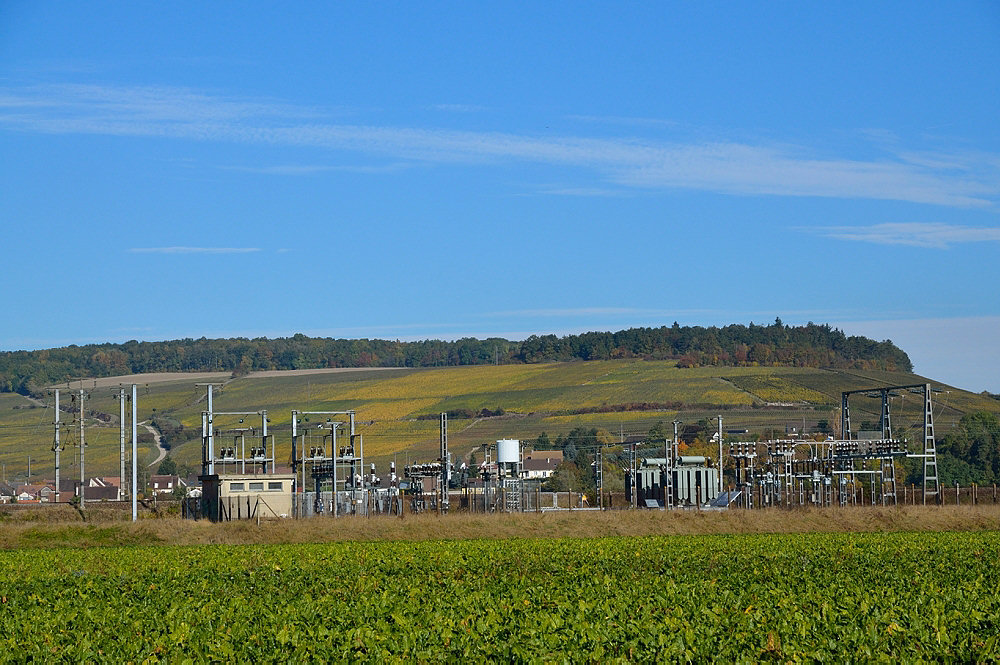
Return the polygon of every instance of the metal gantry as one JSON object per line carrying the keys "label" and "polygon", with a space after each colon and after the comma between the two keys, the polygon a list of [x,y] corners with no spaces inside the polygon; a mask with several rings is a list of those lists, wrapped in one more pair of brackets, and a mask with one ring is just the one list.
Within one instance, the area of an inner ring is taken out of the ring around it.
{"label": "metal gantry", "polygon": [[[930,383],[918,384],[897,385],[847,391],[842,392],[841,432],[844,439],[851,439],[851,424],[849,399],[851,395],[864,395],[881,400],[880,425],[883,440],[893,439],[889,403],[890,397],[898,395],[905,391],[923,396],[924,408],[923,418],[922,449],[920,453],[907,452],[906,457],[923,459],[923,504],[930,497],[936,502],[940,502],[940,492],[934,428],[932,393],[941,391],[933,389]],[[893,480],[893,493],[895,493],[895,480]]]}
{"label": "metal gantry", "polygon": [[[437,460],[429,463],[420,463],[408,464],[404,469],[404,476],[409,482],[411,498],[411,508],[415,513],[433,509],[439,514],[447,513],[450,507],[449,488],[453,467],[448,446],[448,424],[447,413],[439,413],[439,454]],[[429,499],[426,493],[425,481],[430,481],[433,487],[433,494]]]}
{"label": "metal gantry", "polygon": [[[292,427],[292,459],[296,474],[301,476],[300,486],[304,491],[307,486],[307,468],[310,477],[314,480],[314,501],[312,509],[317,514],[322,514],[326,508],[323,498],[325,483],[330,485],[330,510],[335,518],[344,510],[353,514],[359,511],[358,506],[364,511],[368,504],[361,495],[367,482],[363,474],[364,468],[363,437],[356,432],[356,411],[315,411],[293,410],[291,415]],[[337,434],[342,427],[347,427],[347,444],[342,444],[343,437]],[[309,421],[311,416],[319,416],[321,420],[313,427]],[[322,432],[322,438],[317,442],[314,437],[316,432]],[[374,469],[369,475],[374,479]]]}

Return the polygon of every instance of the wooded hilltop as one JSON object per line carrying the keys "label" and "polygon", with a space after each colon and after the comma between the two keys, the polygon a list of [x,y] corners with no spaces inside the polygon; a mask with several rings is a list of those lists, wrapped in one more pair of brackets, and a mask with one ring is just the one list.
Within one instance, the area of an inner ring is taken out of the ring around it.
{"label": "wooded hilltop", "polygon": [[889,341],[876,341],[862,336],[848,336],[826,324],[786,325],[778,319],[771,325],[735,324],[722,327],[672,326],[633,328],[616,332],[593,332],[559,337],[555,335],[532,336],[522,341],[465,338],[454,341],[429,340],[406,342],[396,340],[315,338],[300,334],[285,338],[182,339],[169,341],[90,344],[32,351],[0,351],[0,392],[36,393],[49,385],[82,377],[99,377],[156,372],[230,371],[239,376],[253,371],[350,367],[421,367],[526,363],[623,358],[676,360],[680,366],[783,366],[912,371],[912,364],[906,353]]}

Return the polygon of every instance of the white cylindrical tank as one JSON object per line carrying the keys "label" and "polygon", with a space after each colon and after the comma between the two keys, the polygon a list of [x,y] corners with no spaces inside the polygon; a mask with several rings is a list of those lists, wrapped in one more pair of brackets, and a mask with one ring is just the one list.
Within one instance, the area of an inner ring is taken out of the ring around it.
{"label": "white cylindrical tank", "polygon": [[507,463],[518,463],[520,460],[520,440],[508,439],[497,440],[497,461],[502,464]]}

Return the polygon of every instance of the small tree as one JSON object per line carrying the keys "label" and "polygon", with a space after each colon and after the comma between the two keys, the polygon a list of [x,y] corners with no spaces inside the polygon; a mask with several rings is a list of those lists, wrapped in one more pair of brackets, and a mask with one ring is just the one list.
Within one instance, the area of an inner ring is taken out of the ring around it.
{"label": "small tree", "polygon": [[647,442],[652,443],[658,443],[667,439],[667,437],[663,421],[661,420],[656,423],[653,427],[651,427],[647,434]]}
{"label": "small tree", "polygon": [[157,475],[168,475],[170,476],[177,475],[177,463],[168,455],[162,460],[157,469]]}

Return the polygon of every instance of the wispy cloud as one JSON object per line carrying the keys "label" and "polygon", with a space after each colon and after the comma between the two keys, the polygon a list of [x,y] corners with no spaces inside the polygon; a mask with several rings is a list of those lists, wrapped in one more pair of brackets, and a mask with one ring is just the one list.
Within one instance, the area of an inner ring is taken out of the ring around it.
{"label": "wispy cloud", "polygon": [[364,174],[382,174],[399,172],[411,166],[402,162],[382,165],[295,165],[249,166],[223,166],[217,167],[224,170],[271,175],[298,176],[329,172],[342,172]]}
{"label": "wispy cloud", "polygon": [[398,160],[431,163],[527,162],[594,169],[607,183],[629,188],[688,189],[747,195],[810,196],[856,199],[885,199],[961,207],[990,207],[1000,199],[1000,156],[968,152],[930,154],[901,150],[877,160],[818,155],[805,147],[733,142],[663,142],[650,140],[536,136],[507,133],[342,124],[330,122],[330,112],[269,101],[234,99],[183,88],[66,85],[0,88],[0,127],[18,131],[171,138],[284,146],[303,146],[370,155],[388,155]]}
{"label": "wispy cloud", "polygon": [[435,110],[459,113],[472,113],[481,112],[487,110],[486,107],[472,104],[451,104],[445,103],[443,104],[437,104],[431,107]]}
{"label": "wispy cloud", "polygon": [[662,119],[641,117],[619,116],[570,115],[566,119],[582,122],[601,124],[607,124],[631,126],[659,126],[664,127],[669,126],[673,127],[678,125],[677,121]]}
{"label": "wispy cloud", "polygon": [[540,193],[548,195],[561,196],[596,197],[614,197],[631,196],[633,192],[622,189],[615,189],[592,187],[565,187],[563,188],[550,188],[540,190]]}
{"label": "wispy cloud", "polygon": [[240,254],[260,252],[261,248],[206,247],[171,246],[169,247],[131,248],[127,251],[134,253],[176,254]]}
{"label": "wispy cloud", "polygon": [[490,317],[560,317],[633,314],[647,313],[653,310],[616,307],[582,307],[578,308],[527,309],[484,313],[483,316]]}
{"label": "wispy cloud", "polygon": [[901,245],[945,249],[955,244],[966,243],[1000,241],[1000,228],[991,228],[973,227],[940,223],[885,223],[868,226],[835,226],[808,228],[801,229],[818,233],[831,238],[888,245]]}

